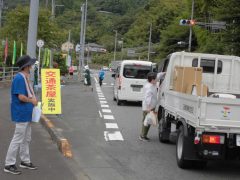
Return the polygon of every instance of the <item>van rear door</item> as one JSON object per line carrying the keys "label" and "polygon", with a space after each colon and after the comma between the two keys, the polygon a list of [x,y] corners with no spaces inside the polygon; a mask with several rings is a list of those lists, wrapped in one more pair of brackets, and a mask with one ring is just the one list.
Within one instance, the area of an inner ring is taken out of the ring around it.
{"label": "van rear door", "polygon": [[126,95],[130,97],[130,100],[135,100],[133,99],[140,100],[141,100],[143,95],[143,88],[146,83],[147,79],[147,74],[152,71],[152,67],[151,66],[143,65],[139,63],[134,63],[132,64],[125,64],[123,68],[122,87],[125,89],[122,89]]}

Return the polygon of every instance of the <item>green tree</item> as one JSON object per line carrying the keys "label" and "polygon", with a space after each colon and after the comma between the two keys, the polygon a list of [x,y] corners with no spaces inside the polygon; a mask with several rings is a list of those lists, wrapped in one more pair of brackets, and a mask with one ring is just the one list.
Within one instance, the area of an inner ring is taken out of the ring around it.
{"label": "green tree", "polygon": [[64,75],[68,73],[68,70],[66,64],[66,58],[63,57],[61,53],[55,53],[54,56],[54,60],[58,65],[58,67],[60,70],[61,75]]}
{"label": "green tree", "polygon": [[[28,26],[29,16],[29,9],[28,7],[18,6],[16,9],[12,10],[7,13],[7,20],[5,23],[4,27],[1,29],[0,36],[1,39],[5,39],[6,37],[10,40],[8,41],[10,42],[16,39],[18,46],[22,41],[25,45],[27,41]],[[38,21],[38,39],[42,39],[44,40],[47,47],[54,48],[58,49],[63,41],[64,37],[66,37],[67,36],[65,31],[59,28],[57,24],[53,21],[49,20],[51,15],[49,11],[45,9],[40,9]]]}
{"label": "green tree", "polygon": [[222,37],[222,42],[226,48],[225,53],[236,55],[240,56],[240,50],[239,52],[240,42],[240,12],[239,14],[240,10],[239,1],[237,0],[230,0],[226,1],[222,0],[218,0],[218,7],[214,10],[216,10],[216,17],[220,20],[225,21],[227,24],[227,28]]}
{"label": "green tree", "polygon": [[156,43],[160,41],[161,35],[161,30],[162,30],[166,29],[179,14],[183,9],[183,7],[184,7],[182,2],[178,0],[164,1],[153,0],[152,2],[145,6],[145,8],[139,12],[136,16],[136,20],[133,24],[130,30],[125,34],[125,38],[129,46],[139,46],[146,45],[148,41],[149,35],[149,28],[151,23],[153,24],[152,37],[152,42]]}

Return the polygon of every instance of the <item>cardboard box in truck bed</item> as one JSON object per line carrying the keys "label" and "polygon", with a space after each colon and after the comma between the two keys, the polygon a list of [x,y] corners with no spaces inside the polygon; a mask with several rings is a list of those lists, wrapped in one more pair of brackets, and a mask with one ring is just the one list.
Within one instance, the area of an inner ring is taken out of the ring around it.
{"label": "cardboard box in truck bed", "polygon": [[173,90],[176,91],[184,93],[188,93],[187,92],[188,87],[194,84],[199,85],[199,87],[202,83],[202,68],[190,67],[176,66],[174,70],[173,85]]}
{"label": "cardboard box in truck bed", "polygon": [[189,84],[189,86],[187,88],[186,93],[188,94],[200,96],[208,96],[208,87],[206,85],[202,84]]}

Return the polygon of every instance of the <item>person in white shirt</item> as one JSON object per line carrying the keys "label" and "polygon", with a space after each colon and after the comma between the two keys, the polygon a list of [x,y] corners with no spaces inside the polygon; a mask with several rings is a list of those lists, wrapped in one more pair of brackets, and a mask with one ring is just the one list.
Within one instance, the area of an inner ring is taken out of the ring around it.
{"label": "person in white shirt", "polygon": [[165,72],[161,72],[157,74],[153,72],[149,72],[151,73],[148,73],[147,78],[148,82],[147,83],[144,87],[144,98],[142,104],[143,115],[142,130],[141,134],[139,137],[139,139],[143,141],[147,141],[151,140],[147,137],[148,132],[150,128],[150,125],[146,126],[145,127],[143,123],[146,116],[150,111],[155,111],[155,110],[157,103],[157,88],[156,84],[159,80],[164,78],[165,74]]}

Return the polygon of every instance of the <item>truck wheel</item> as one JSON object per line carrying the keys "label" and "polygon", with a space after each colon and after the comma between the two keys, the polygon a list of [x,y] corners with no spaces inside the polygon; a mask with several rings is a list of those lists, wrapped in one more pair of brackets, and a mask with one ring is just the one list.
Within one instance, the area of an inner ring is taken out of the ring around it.
{"label": "truck wheel", "polygon": [[162,109],[161,116],[162,117],[158,117],[159,119],[159,124],[158,128],[159,140],[160,142],[165,143],[169,142],[169,135],[170,133],[168,129],[167,124],[165,120],[165,116],[164,109]]}
{"label": "truck wheel", "polygon": [[167,131],[165,130],[164,129],[163,119],[162,118],[159,122],[159,128],[158,126],[159,132],[159,141],[163,143],[165,143],[169,142],[169,135],[165,135],[169,132],[165,132]]}
{"label": "truck wheel", "polygon": [[189,168],[191,166],[191,162],[190,160],[186,160],[184,156],[185,152],[184,154],[186,148],[184,144],[184,131],[183,126],[180,126],[177,137],[176,152],[176,156],[178,167],[185,169],[185,168]]}

